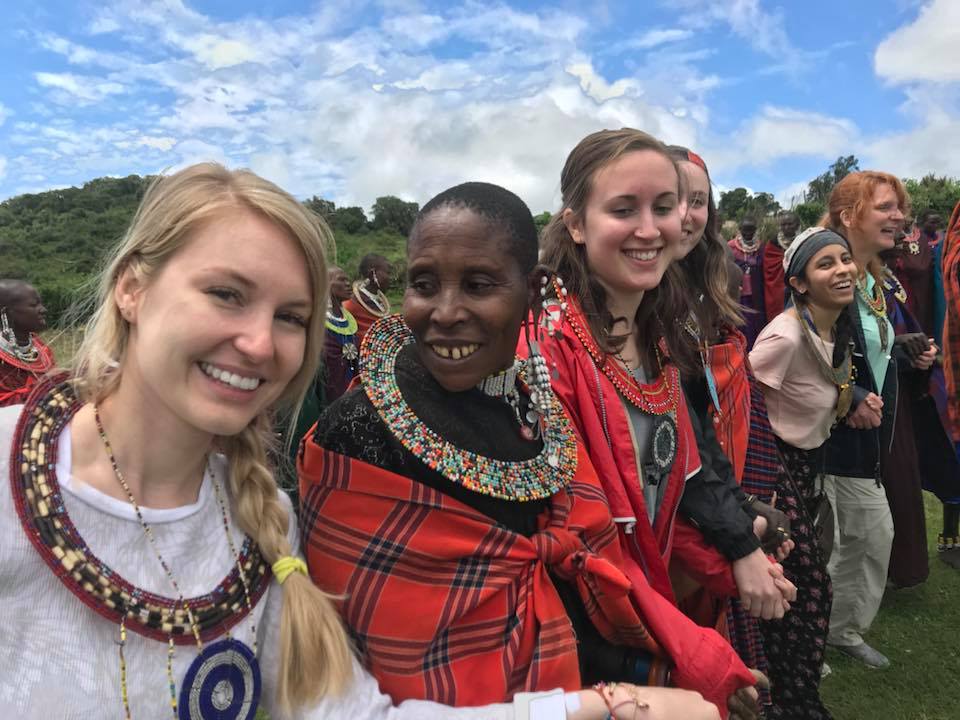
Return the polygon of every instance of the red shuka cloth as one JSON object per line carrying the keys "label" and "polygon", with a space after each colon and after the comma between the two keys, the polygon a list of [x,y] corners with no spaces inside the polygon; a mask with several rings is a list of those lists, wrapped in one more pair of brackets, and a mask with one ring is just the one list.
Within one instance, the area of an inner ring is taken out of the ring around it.
{"label": "red shuka cloth", "polygon": [[709,360],[721,407],[719,412],[711,402],[710,413],[716,434],[722,448],[733,466],[737,483],[742,483],[750,431],[750,411],[751,407],[750,388],[746,367],[746,340],[742,333],[734,329],[728,329],[722,341],[709,346]]}
{"label": "red shuka cloth", "polygon": [[943,334],[943,366],[947,388],[947,405],[953,442],[960,442],[960,202],[953,211],[945,236],[943,252],[943,280],[946,303],[946,311]]}
{"label": "red shuka cloth", "polygon": [[552,497],[550,508],[539,517],[539,531],[529,538],[503,527],[485,515],[432,488],[386,470],[320,448],[308,437],[298,470],[303,501],[304,548],[313,580],[327,591],[342,596],[341,612],[381,689],[398,702],[411,697],[462,706],[508,701],[516,692],[580,687],[576,640],[564,606],[547,571],[574,582],[593,623],[608,641],[663,654],[641,622],[629,575],[640,573],[622,558],[616,532],[599,484],[581,450],[578,474],[569,487]]}
{"label": "red shuka cloth", "polygon": [[51,349],[37,337],[33,337],[33,342],[39,353],[38,359],[32,363],[26,363],[5,353],[0,352],[0,407],[20,404],[24,403],[40,377],[54,366],[54,358]]}
{"label": "red shuka cloth", "polygon": [[768,242],[765,246],[762,263],[764,287],[764,300],[766,323],[770,322],[783,311],[785,303],[785,275],[783,267],[784,250],[777,242]]}

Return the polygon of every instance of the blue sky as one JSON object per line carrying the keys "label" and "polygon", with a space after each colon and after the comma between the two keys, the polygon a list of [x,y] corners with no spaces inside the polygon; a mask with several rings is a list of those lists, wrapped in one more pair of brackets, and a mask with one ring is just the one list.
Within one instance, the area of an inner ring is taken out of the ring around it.
{"label": "blue sky", "polygon": [[567,153],[585,134],[606,127],[634,126],[702,153],[719,188],[743,187],[771,192],[785,202],[840,155],[857,154],[862,165],[916,178],[930,172],[960,176],[960,0],[782,0],[645,0],[536,3],[303,0],[122,0],[7,0],[0,40],[0,197],[81,183],[96,176],[153,173],[207,158],[252,168],[303,198],[316,193],[342,204],[370,205],[378,195],[393,194],[421,202],[451,184],[470,179],[497,181],[524,196],[534,212],[557,208],[559,170]]}

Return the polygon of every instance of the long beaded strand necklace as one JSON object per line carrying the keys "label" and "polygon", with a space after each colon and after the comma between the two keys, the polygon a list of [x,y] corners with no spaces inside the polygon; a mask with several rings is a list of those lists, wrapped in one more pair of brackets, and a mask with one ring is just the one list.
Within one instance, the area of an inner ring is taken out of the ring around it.
{"label": "long beaded strand necklace", "polygon": [[856,284],[858,295],[862,299],[871,315],[874,317],[877,324],[881,345],[881,349],[886,352],[889,332],[889,323],[886,308],[886,301],[880,283],[874,282],[872,290],[872,298],[867,292],[866,285],[866,281],[858,278]]}
{"label": "long beaded strand necklace", "polygon": [[521,437],[530,442],[540,435],[540,415],[532,408],[524,415],[521,410],[520,393],[517,384],[522,367],[522,363],[515,361],[509,368],[483,379],[476,387],[486,396],[501,399],[511,408],[520,429]]}
{"label": "long beaded strand necklace", "polygon": [[[258,707],[260,684],[259,668],[255,660],[258,648],[250,589],[231,535],[227,507],[218,483],[209,470],[209,462],[205,463],[206,472],[212,483],[221,514],[229,549],[239,572],[248,612],[251,616],[252,654],[244,645],[227,634],[227,639],[204,648],[196,618],[171,569],[160,553],[151,527],[144,518],[141,510],[117,462],[100,416],[98,404],[94,403],[93,408],[96,427],[115,476],[127,496],[152,550],[177,595],[177,606],[182,607],[186,613],[200,654],[188,670],[185,680],[201,678],[199,687],[192,682],[185,682],[181,693],[180,704],[187,714],[178,713],[178,702],[173,674],[174,644],[172,634],[168,636],[167,673],[173,718],[199,718],[200,705],[207,699],[216,710],[225,710],[234,705],[234,688],[226,678],[216,682],[205,696],[206,677],[211,670],[235,663],[238,655],[245,661],[239,669],[248,682],[242,683],[243,701],[232,718],[252,718]],[[127,670],[123,650],[126,639],[125,626],[121,621],[120,645],[121,693],[127,720],[131,720],[126,682]]]}

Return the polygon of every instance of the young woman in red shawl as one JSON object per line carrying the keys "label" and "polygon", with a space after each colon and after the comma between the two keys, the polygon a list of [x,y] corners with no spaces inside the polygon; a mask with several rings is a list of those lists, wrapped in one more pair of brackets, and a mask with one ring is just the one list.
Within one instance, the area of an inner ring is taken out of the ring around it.
{"label": "young woman in red shawl", "polygon": [[[725,710],[731,695],[740,717],[754,717],[750,692],[736,693],[755,681],[715,633],[691,625],[677,609],[646,589],[642,569],[623,556],[604,493],[553,392],[542,356],[518,364],[513,351],[543,273],[537,267],[537,235],[532,216],[521,200],[504,189],[484,183],[467,183],[440,194],[425,205],[408,240],[408,279],[403,318],[389,317],[373,325],[362,346],[361,385],[331,404],[304,445],[299,466],[306,553],[311,575],[323,588],[343,597],[341,613],[372,674],[395,700],[417,697],[460,706],[502,702],[522,692],[580,688],[585,681],[612,680],[645,684],[663,680],[662,667],[674,663],[673,680],[679,686],[695,689]],[[662,713],[669,691],[638,687],[636,697]],[[615,717],[630,717],[639,707],[627,699],[624,707],[614,703]],[[705,712],[694,695],[693,713]]]}
{"label": "young woman in red shawl", "polygon": [[[696,520],[702,532],[732,563],[752,555],[766,563],[758,536],[764,538],[764,549],[784,559],[792,547],[787,516],[769,506],[775,486],[769,476],[777,468],[772,432],[761,406],[752,414],[752,377],[746,359],[744,337],[735,327],[743,322],[735,301],[731,296],[727,268],[734,268],[719,233],[709,176],[703,159],[685,148],[672,145],[669,149],[686,180],[688,203],[677,261],[683,276],[684,297],[678,298],[664,293],[661,297],[660,316],[669,315],[685,303],[691,310],[682,323],[684,345],[674,350],[685,357],[684,390],[690,409],[713,508],[727,505],[724,513],[704,513],[694,504],[681,501],[680,512]],[[765,670],[766,660],[756,618],[762,614],[732,598],[729,612],[720,613],[733,644],[748,665]],[[777,485],[782,499],[793,494]]]}
{"label": "young woman in red shawl", "polygon": [[45,308],[36,289],[27,283],[19,280],[1,280],[0,285],[0,407],[21,404],[25,401],[37,379],[54,366],[53,352],[36,334],[46,328]]}

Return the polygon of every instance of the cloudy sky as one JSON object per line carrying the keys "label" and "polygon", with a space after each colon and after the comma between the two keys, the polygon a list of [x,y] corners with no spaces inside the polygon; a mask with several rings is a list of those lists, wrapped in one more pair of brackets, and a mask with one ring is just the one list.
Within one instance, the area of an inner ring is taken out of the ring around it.
{"label": "cloudy sky", "polygon": [[521,194],[535,212],[556,207],[560,169],[567,153],[584,135],[601,128],[632,126],[700,151],[721,189],[742,185],[787,199],[841,154],[855,153],[862,165],[915,177],[931,172],[960,176],[960,0],[609,0],[537,2],[379,0],[5,0],[0,43],[0,197],[71,185],[99,176],[153,173],[206,158],[252,168],[302,197],[318,194],[342,204],[370,205],[378,195],[393,194],[422,203],[443,188],[468,179],[495,181]]}

